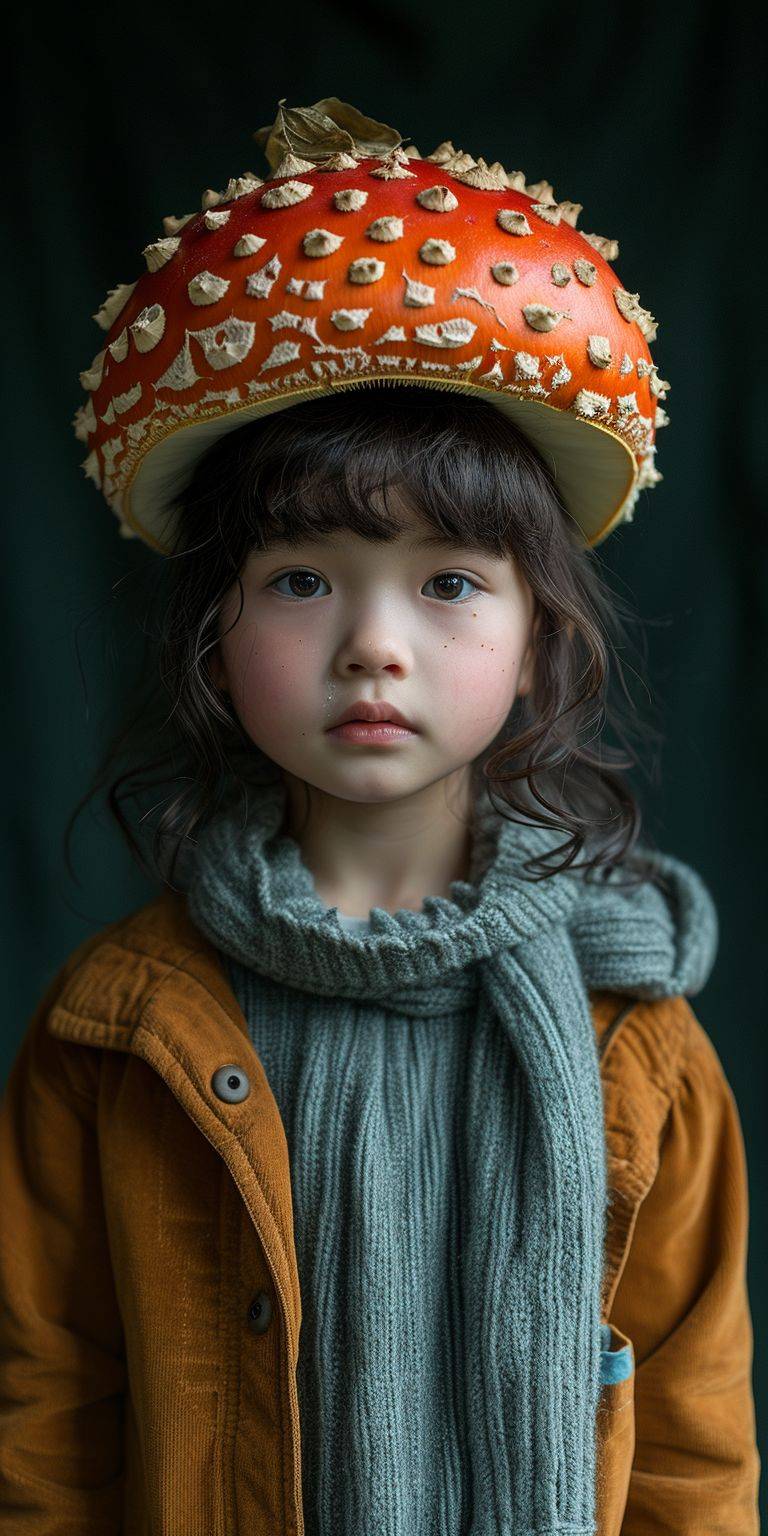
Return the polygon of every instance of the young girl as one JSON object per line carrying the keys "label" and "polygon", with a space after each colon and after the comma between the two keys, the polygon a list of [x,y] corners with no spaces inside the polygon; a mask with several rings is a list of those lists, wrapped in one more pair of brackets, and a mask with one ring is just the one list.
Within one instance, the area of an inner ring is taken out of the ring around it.
{"label": "young girl", "polygon": [[[239,177],[146,248],[147,273],[112,291],[99,315],[108,340],[82,378],[89,400],[75,419],[87,465],[122,524],[164,555],[156,697],[134,722],[139,766],[111,780],[110,802],[133,847],[161,878],[158,898],[78,947],[43,996],[11,1070],[0,1117],[4,1217],[0,1250],[0,1505],[9,1531],[166,1535],[585,1536],[667,1532],[748,1536],[757,1531],[751,1320],[746,1288],[747,1176],[738,1110],[716,1053],[687,1001],[709,978],[718,938],[713,901],[695,870],[639,842],[640,811],[620,770],[632,763],[602,742],[620,622],[589,552],[660,477],[652,462],[665,389],[647,350],[656,322],[614,275],[615,243],[575,229],[580,206],[444,143],[428,158],[336,98],[288,112],[260,134],[272,175]],[[166,787],[150,847],[125,803],[161,781]]]}

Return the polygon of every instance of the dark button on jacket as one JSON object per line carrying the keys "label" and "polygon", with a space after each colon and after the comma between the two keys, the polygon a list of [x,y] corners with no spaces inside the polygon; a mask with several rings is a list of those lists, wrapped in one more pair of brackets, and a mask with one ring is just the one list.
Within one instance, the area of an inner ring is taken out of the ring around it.
{"label": "dark button on jacket", "polygon": [[258,1293],[249,1306],[247,1317],[249,1327],[256,1333],[263,1333],[269,1325],[272,1315],[272,1303],[269,1294],[263,1291]]}

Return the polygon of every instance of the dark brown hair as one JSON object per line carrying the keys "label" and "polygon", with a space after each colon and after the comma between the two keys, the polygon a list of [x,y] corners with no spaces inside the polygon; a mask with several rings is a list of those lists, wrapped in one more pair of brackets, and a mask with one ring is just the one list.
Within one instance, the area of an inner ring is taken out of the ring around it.
{"label": "dark brown hair", "polygon": [[[230,431],[205,452],[171,510],[177,531],[169,557],[152,556],[157,614],[144,628],[152,653],[133,704],[67,825],[66,848],[76,816],[98,790],[106,787],[109,808],[142,870],[172,885],[178,855],[235,789],[246,798],[258,750],[242,728],[228,697],[213,683],[207,655],[218,639],[222,604],[252,549],[348,529],[369,540],[388,540],[400,531],[401,517],[392,516],[387,497],[394,488],[442,539],[478,545],[497,557],[513,556],[533,592],[536,606],[535,678],[530,693],[516,700],[503,730],[473,767],[503,814],[563,831],[566,841],[545,858],[528,861],[529,879],[541,879],[572,865],[593,878],[620,867],[625,878],[647,878],[649,867],[638,843],[642,813],[622,771],[639,763],[629,738],[648,740],[657,733],[638,720],[618,653],[627,646],[626,621],[635,617],[609,588],[560,494],[553,471],[527,438],[489,402],[450,390],[369,382],[281,410]],[[153,804],[134,823],[124,807],[150,792]],[[630,707],[607,697],[616,681]],[[606,744],[606,731],[613,731],[622,749]],[[144,823],[157,815],[150,843]]]}

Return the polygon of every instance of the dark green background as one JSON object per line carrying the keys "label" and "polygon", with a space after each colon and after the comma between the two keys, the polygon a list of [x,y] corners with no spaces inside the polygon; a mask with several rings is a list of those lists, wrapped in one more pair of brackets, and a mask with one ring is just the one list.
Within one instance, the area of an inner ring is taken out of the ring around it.
{"label": "dark green background", "polygon": [[652,356],[672,386],[665,405],[672,422],[658,436],[659,486],[641,494],[633,523],[611,536],[598,552],[609,576],[647,620],[648,690],[667,736],[656,777],[636,783],[656,842],[698,867],[716,897],[722,942],[714,975],[693,1005],[720,1055],[740,1107],[749,1163],[752,1218],[750,1281],[756,1336],[756,1393],[763,1400],[766,1222],[766,845],[765,786],[767,543],[764,412],[766,395],[764,194],[765,162],[756,43],[742,6],[590,6],[539,0],[523,5],[390,3],[257,6],[234,2],[225,7],[67,7],[43,25],[36,7],[15,18],[16,68],[4,79],[9,153],[3,199],[6,222],[3,345],[6,378],[2,579],[5,650],[4,800],[6,812],[4,1068],[11,1062],[32,1007],[55,969],[80,940],[150,896],[102,808],[81,818],[75,841],[79,888],[66,875],[61,849],[63,827],[97,757],[137,660],[135,577],[156,556],[117,535],[117,521],[78,467],[85,454],[69,423],[83,396],[77,377],[104,341],[91,316],[111,287],[141,275],[143,246],[162,233],[161,215],[199,209],[202,189],[264,165],[250,133],[273,118],[279,97],[296,106],[335,94],[411,136],[424,155],[445,137],[474,154],[553,182],[556,196],[584,203],[579,227],[620,240],[617,276],[660,321]]}

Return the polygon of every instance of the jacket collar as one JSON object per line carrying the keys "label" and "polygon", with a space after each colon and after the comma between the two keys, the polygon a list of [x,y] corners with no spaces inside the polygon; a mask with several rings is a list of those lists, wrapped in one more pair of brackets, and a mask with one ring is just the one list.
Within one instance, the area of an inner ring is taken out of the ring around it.
{"label": "jacket collar", "polygon": [[50,1016],[49,1030],[60,1037],[104,1048],[131,1051],[134,1033],[151,1018],[172,1021],[186,1003],[205,1013],[232,1042],[232,1030],[248,1039],[246,1022],[229,986],[214,946],[191,923],[182,894],[165,889],[157,898],[87,941],[71,957],[69,973]]}

